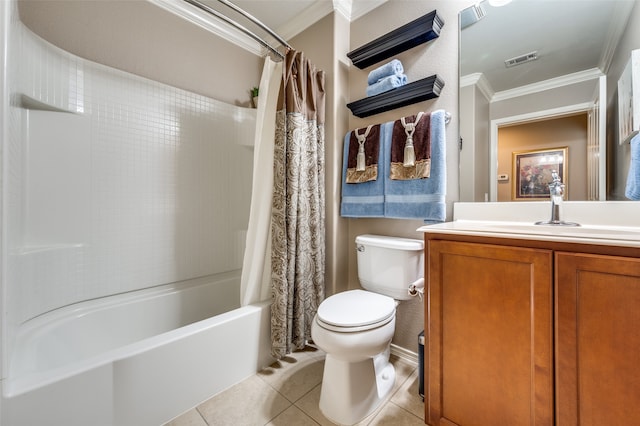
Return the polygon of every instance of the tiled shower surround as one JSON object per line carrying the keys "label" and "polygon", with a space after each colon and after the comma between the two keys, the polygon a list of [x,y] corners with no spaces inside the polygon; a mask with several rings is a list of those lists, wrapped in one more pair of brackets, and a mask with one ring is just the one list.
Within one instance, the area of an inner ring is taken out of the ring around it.
{"label": "tiled shower surround", "polygon": [[84,60],[47,43],[17,21],[12,24],[10,50],[10,73],[11,103],[4,175],[7,240],[7,309],[9,341],[22,322],[56,308],[81,301],[241,268],[250,200],[256,110],[238,107]]}

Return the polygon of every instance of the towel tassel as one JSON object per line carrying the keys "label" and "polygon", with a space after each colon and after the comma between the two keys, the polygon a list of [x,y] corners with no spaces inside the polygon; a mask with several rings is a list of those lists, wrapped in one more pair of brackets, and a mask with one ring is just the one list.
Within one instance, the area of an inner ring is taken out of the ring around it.
{"label": "towel tassel", "polygon": [[418,123],[423,116],[424,112],[419,112],[414,123],[406,123],[405,117],[401,117],[401,122],[405,130],[407,137],[405,144],[404,151],[404,156],[403,167],[415,167],[415,152],[413,144],[413,137],[412,137]]}
{"label": "towel tassel", "polygon": [[411,167],[415,166],[415,152],[412,139],[409,135],[405,144],[404,151],[404,159],[403,166],[406,167]]}
{"label": "towel tassel", "polygon": [[358,129],[354,129],[354,134],[358,141],[359,146],[356,161],[356,171],[366,171],[366,161],[365,156],[364,145],[371,129],[374,126],[370,125],[366,129],[365,133],[362,135],[358,134]]}
{"label": "towel tassel", "polygon": [[356,171],[364,171],[366,170],[365,157],[364,148],[364,144],[360,144],[357,156],[357,160]]}

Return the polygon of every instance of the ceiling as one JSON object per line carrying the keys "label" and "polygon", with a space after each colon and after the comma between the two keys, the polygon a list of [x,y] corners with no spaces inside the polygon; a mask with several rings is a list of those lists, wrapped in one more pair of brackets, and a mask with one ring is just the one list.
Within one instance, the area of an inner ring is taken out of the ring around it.
{"label": "ceiling", "polygon": [[[492,7],[486,0],[480,4],[486,15],[477,22],[463,29],[461,35],[460,76],[482,75],[487,85],[494,93],[506,91],[538,82],[589,70],[597,69],[606,74],[616,45],[626,25],[634,0],[514,0],[503,7]],[[536,51],[539,59],[509,68],[505,67],[505,60]]]}

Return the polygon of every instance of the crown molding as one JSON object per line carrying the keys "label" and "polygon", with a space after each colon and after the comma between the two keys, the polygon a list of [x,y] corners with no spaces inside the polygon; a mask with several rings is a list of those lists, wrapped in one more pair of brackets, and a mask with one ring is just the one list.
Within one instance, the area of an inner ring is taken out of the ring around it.
{"label": "crown molding", "polygon": [[460,77],[460,87],[464,87],[474,85],[479,89],[487,101],[491,101],[493,97],[495,92],[486,78],[483,73],[474,73]]}
{"label": "crown molding", "polygon": [[360,18],[361,17],[380,6],[389,0],[370,0],[364,1],[346,0],[349,1],[353,1],[351,15],[347,16],[350,22]]}
{"label": "crown molding", "polygon": [[354,7],[353,0],[333,0],[333,10],[340,14],[348,20],[351,21],[352,12]]}
{"label": "crown molding", "polygon": [[527,85],[516,88],[495,93],[491,99],[491,102],[495,102],[532,94],[569,85],[596,79],[604,75],[600,69],[596,68],[594,68],[587,70],[578,72],[555,78],[550,79]]}
{"label": "crown molding", "polygon": [[277,34],[285,40],[289,40],[332,12],[334,9],[333,3],[326,1],[315,1],[312,5],[307,8],[301,13],[297,15],[295,19],[288,22],[286,24],[274,29]]}
{"label": "crown molding", "polygon": [[475,73],[466,75],[460,77],[460,87],[475,85],[490,102],[496,102],[553,89],[569,85],[596,79],[604,75],[597,67],[591,69],[562,76],[500,92],[495,92],[486,78],[483,73]]}
{"label": "crown molding", "polygon": [[332,12],[339,13],[350,22],[354,21],[372,10],[387,2],[389,0],[369,0],[365,1],[351,0],[332,0],[331,2],[318,0],[300,14],[296,16],[295,20],[291,21],[286,24],[275,29],[280,36],[286,40],[289,40]]}

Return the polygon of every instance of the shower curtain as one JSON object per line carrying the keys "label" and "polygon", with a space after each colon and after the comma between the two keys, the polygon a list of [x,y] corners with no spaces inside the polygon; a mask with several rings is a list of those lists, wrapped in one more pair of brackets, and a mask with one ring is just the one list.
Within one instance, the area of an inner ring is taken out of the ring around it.
{"label": "shower curtain", "polygon": [[302,349],[310,337],[311,324],[320,303],[324,297],[325,245],[324,144],[325,96],[324,85],[324,72],[319,70],[306,59],[303,52],[289,50],[284,60],[283,80],[278,99],[274,160],[274,182],[272,212],[272,247],[271,251],[273,303],[271,309],[271,329],[272,355],[279,359],[294,349]]}
{"label": "shower curtain", "polygon": [[274,141],[277,100],[282,79],[283,63],[274,61],[266,56],[260,83],[260,94],[257,107],[256,130],[254,148],[252,190],[250,213],[241,278],[241,305],[244,306],[268,299],[270,295],[271,279],[271,255],[270,250],[271,212],[273,185],[273,169]]}

